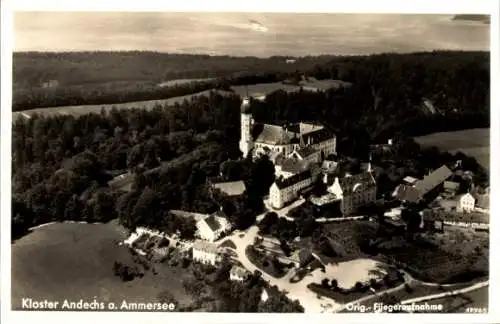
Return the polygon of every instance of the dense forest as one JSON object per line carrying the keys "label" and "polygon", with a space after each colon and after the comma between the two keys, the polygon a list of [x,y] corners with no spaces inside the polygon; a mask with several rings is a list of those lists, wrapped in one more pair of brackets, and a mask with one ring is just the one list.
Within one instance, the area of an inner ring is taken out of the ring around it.
{"label": "dense forest", "polygon": [[[274,82],[292,78],[298,74],[304,74],[321,79],[332,78],[354,83],[363,91],[363,99],[371,103],[364,108],[399,110],[408,113],[422,105],[422,98],[427,98],[442,112],[489,111],[489,52],[434,52],[403,54],[383,54],[368,56],[340,57],[326,56],[297,58],[293,64],[286,63],[286,57],[261,58],[171,54],[148,52],[94,52],[72,53],[14,53],[13,62],[13,111],[53,106],[113,103],[170,98],[214,88],[225,88],[229,85]],[[162,82],[180,78],[214,78],[165,87],[159,86]]]}
{"label": "dense forest", "polygon": [[[240,99],[237,95],[223,96],[213,93],[207,97],[201,97],[172,106],[158,106],[149,111],[137,109],[117,110],[79,116],[34,116],[30,119],[18,119],[12,124],[12,197],[13,237],[21,235],[31,226],[54,220],[69,220],[104,221],[118,217],[129,229],[139,225],[155,226],[170,232],[180,231],[187,236],[191,235],[193,224],[187,224],[167,211],[174,208],[203,212],[215,211],[222,205],[230,211],[228,216],[237,228],[242,229],[252,224],[257,214],[262,211],[262,200],[273,180],[273,166],[269,160],[239,160]],[[489,126],[489,118],[487,53],[455,53],[451,52],[398,55],[391,54],[339,59],[329,68],[316,67],[309,72],[318,77],[331,77],[354,81],[353,86],[320,93],[302,91],[295,93],[276,92],[269,95],[264,102],[251,101],[251,109],[258,122],[276,122],[304,120],[320,121],[337,133],[338,150],[341,155],[366,160],[372,143],[394,138],[398,144],[391,156],[374,155],[374,161],[382,167],[377,176],[380,185],[387,190],[406,172],[421,173],[461,157],[486,182],[488,177],[475,160],[459,155],[442,154],[433,149],[422,150],[408,137],[432,132]],[[247,189],[243,197],[231,200],[215,197],[209,192],[206,179],[222,174],[227,180],[245,180]],[[131,192],[123,192],[107,184],[114,176],[129,171],[136,175]],[[421,107],[422,96],[432,101],[441,113],[431,113]]]}
{"label": "dense forest", "polygon": [[[305,71],[320,63],[326,63],[332,56],[306,57],[298,59],[294,64],[286,64],[286,57],[277,57],[263,58],[173,54],[135,51],[137,52],[84,52],[62,53],[25,52],[13,53],[13,111],[55,106],[94,104],[108,104],[133,101],[163,99],[180,96],[215,88],[223,88],[229,84],[233,85],[274,82],[285,79],[286,75],[298,70]],[[178,79],[207,79],[177,85],[161,86],[165,81]]]}

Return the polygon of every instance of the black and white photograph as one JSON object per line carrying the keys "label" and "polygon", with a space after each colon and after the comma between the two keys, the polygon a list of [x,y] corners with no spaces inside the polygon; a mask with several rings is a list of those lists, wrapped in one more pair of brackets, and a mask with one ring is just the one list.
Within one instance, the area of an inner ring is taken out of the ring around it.
{"label": "black and white photograph", "polygon": [[11,166],[1,204],[10,203],[10,228],[2,226],[2,252],[9,253],[10,264],[1,271],[10,271],[8,309],[12,312],[59,312],[170,313],[174,312],[352,314],[488,314],[494,310],[490,294],[490,189],[492,185],[490,155],[491,107],[491,13],[385,13],[323,12],[89,11],[12,11],[11,84],[1,84],[11,100],[2,110],[12,112],[2,137],[11,135],[9,151],[2,147],[2,159]]}

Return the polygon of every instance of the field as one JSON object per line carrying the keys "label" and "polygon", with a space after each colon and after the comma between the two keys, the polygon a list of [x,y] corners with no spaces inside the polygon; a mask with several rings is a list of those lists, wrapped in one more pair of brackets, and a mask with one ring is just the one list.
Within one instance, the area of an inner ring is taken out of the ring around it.
{"label": "field", "polygon": [[176,79],[163,82],[158,84],[159,87],[168,87],[172,86],[181,85],[198,82],[202,82],[211,81],[215,80],[215,78],[201,78],[199,79]]}
{"label": "field", "polygon": [[460,151],[465,154],[473,157],[485,168],[489,171],[490,137],[490,132],[489,128],[480,128],[476,129],[472,129],[459,131],[435,133],[415,138],[415,140],[423,147],[435,146],[440,149],[453,153]]}
{"label": "field", "polygon": [[[209,95],[210,90],[203,91],[183,96],[174,97],[167,99],[130,102],[123,103],[109,104],[83,105],[53,107],[33,109],[11,113],[13,120],[22,116],[30,116],[36,113],[46,115],[72,115],[76,116],[91,113],[100,113],[103,108],[106,112],[114,107],[117,109],[127,109],[138,108],[150,110],[159,105],[173,105],[176,103],[181,103],[185,100],[189,100],[197,96]],[[290,92],[299,90],[298,86],[283,84],[278,81],[273,83],[264,83],[245,86],[243,85],[230,87],[234,93],[242,97],[247,95],[257,98],[261,98],[272,92],[279,90]],[[229,95],[231,92],[220,90],[211,90],[222,95]],[[182,80],[173,80],[166,83],[178,82]],[[185,82],[193,81],[192,79]]]}
{"label": "field", "polygon": [[182,281],[187,274],[179,269],[171,268],[164,264],[154,266],[158,274],[154,275],[151,270],[145,272],[144,276],[125,283],[113,274],[113,265],[115,261],[132,266],[133,262],[131,253],[124,247],[115,244],[125,238],[125,231],[113,221],[107,224],[58,223],[39,228],[15,242],[12,246],[12,306],[15,310],[20,308],[21,298],[28,297],[35,299],[47,299],[61,302],[65,299],[77,300],[81,298],[92,301],[94,297],[99,301],[111,301],[120,302],[124,299],[128,302],[157,302],[157,295],[168,290],[181,305],[191,304],[191,300],[184,292]]}
{"label": "field", "polygon": [[280,82],[275,82],[273,83],[267,83],[248,85],[232,86],[231,88],[234,92],[240,96],[247,96],[247,92],[248,90],[248,95],[255,98],[259,98],[264,97],[270,93],[278,90],[282,90],[288,92],[298,91],[299,87],[294,85],[284,84]]}
{"label": "field", "polygon": [[470,307],[480,312],[486,313],[488,308],[488,299],[489,301],[488,291],[489,287],[485,287],[475,290],[454,296],[437,299],[428,301],[429,304],[442,304],[444,309],[448,313],[459,313],[466,312],[466,309]]}
{"label": "field", "polygon": [[488,234],[469,231],[458,228],[446,227],[444,234],[422,235],[409,242],[400,237],[394,237],[390,239],[385,239],[376,246],[380,255],[396,261],[416,278],[425,281],[445,284],[470,282],[487,276],[489,267],[488,256],[489,249],[488,244]]}
{"label": "field", "polygon": [[[68,106],[54,107],[34,109],[12,113],[12,119],[14,120],[23,115],[26,117],[26,115],[30,116],[36,113],[46,115],[72,115],[76,116],[91,113],[100,113],[102,108],[106,111],[111,110],[114,106],[118,109],[127,109],[138,108],[150,110],[159,105],[173,105],[176,103],[181,103],[185,100],[189,100],[194,97],[199,96],[207,95],[211,92],[207,90],[207,91],[200,92],[188,95],[175,97],[161,100],[152,100],[111,104],[86,105]],[[224,95],[229,93],[229,92],[217,90],[217,93]]]}

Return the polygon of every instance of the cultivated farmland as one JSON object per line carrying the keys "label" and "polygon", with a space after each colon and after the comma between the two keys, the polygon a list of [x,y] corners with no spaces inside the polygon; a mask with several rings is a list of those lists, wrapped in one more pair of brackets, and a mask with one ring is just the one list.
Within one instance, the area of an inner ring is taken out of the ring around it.
{"label": "cultivated farmland", "polygon": [[479,128],[475,129],[447,132],[440,132],[414,138],[421,146],[426,147],[435,146],[442,150],[447,151],[451,153],[455,153],[459,151],[466,155],[474,157],[483,167],[489,170],[490,140],[490,132],[489,128]]}
{"label": "cultivated farmland", "polygon": [[[198,96],[206,96],[210,94],[210,90],[202,92],[160,100],[152,100],[142,101],[111,104],[84,105],[68,106],[54,107],[34,109],[17,112],[13,112],[12,115],[13,120],[22,116],[30,116],[36,113],[47,116],[52,115],[75,115],[73,116],[84,115],[90,113],[100,113],[102,109],[109,111],[114,107],[117,109],[131,109],[136,108],[150,110],[159,105],[173,105],[176,103],[181,103],[185,100],[189,100]],[[216,90],[216,93],[223,95],[230,95],[232,92]]]}

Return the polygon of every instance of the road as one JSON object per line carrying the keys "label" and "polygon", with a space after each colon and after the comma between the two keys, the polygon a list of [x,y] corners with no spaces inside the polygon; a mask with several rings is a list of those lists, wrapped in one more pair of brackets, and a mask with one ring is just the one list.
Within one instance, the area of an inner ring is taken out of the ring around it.
{"label": "road", "polygon": [[[271,285],[276,285],[280,290],[285,292],[288,298],[292,300],[298,300],[303,307],[306,313],[336,313],[345,309],[347,305],[341,304],[330,298],[318,295],[310,290],[307,285],[311,283],[319,283],[318,274],[314,272],[321,270],[317,269],[299,281],[293,283],[289,281],[294,275],[295,270],[290,270],[284,277],[278,278],[272,276],[262,271],[248,259],[245,252],[247,247],[253,244],[258,233],[259,229],[256,224],[244,232],[235,232],[218,243],[220,244],[229,239],[233,241],[236,246],[236,250],[237,258],[246,269],[252,273],[257,270],[262,273],[262,278]],[[396,287],[371,295],[366,296],[352,302],[349,304],[359,304],[376,297],[381,293],[392,293],[404,288],[405,283],[412,283],[417,282],[424,285],[437,286],[440,284],[420,281],[414,278],[408,273],[404,271],[404,283]],[[269,201],[264,201],[267,210],[263,213],[257,216],[257,223],[260,222],[268,211],[272,211],[276,212],[278,216],[293,221],[293,218],[287,216],[287,213],[292,209],[302,205],[306,200],[300,199],[290,205],[280,210],[274,210],[269,207]],[[428,300],[425,298],[438,298],[435,296],[424,296],[421,300]],[[349,220],[359,219],[361,217],[350,217]],[[342,219],[335,219],[332,221],[348,220],[344,218]],[[481,283],[475,289],[482,288]],[[451,287],[454,285],[444,285],[443,286]],[[331,221],[326,219],[320,222]],[[469,286],[468,291],[473,290]]]}
{"label": "road", "polygon": [[245,232],[244,237],[239,237],[240,233],[227,237],[234,242],[237,248],[236,251],[238,259],[245,268],[252,273],[257,270],[262,273],[262,278],[267,281],[270,285],[275,285],[282,291],[287,292],[287,297],[293,300],[298,300],[304,308],[305,312],[310,313],[322,313],[328,308],[337,308],[341,306],[332,299],[323,297],[319,297],[307,287],[308,283],[316,282],[315,276],[307,276],[299,282],[292,283],[288,280],[294,276],[294,271],[289,271],[288,274],[281,278],[276,278],[267,274],[254,265],[247,257],[245,251],[247,247],[253,243],[258,231],[258,226],[253,226]]}

